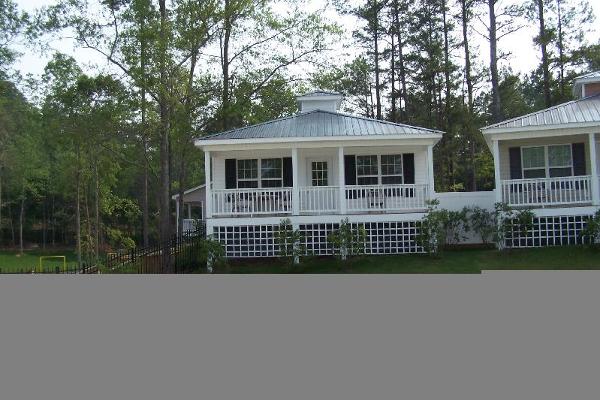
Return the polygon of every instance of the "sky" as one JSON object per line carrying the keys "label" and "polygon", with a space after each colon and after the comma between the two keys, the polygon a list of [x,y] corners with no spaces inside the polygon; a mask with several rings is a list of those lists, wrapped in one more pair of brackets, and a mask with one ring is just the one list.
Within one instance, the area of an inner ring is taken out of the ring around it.
{"label": "sky", "polygon": [[[534,47],[533,38],[536,34],[536,27],[530,25],[503,39],[500,44],[501,50],[512,53],[507,59],[502,61],[504,66],[510,66],[514,72],[527,73],[536,67],[539,63],[539,51]],[[92,50],[76,49],[72,40],[68,39],[62,39],[50,43],[50,48],[72,55],[85,68],[90,70],[95,66],[102,68],[108,67],[105,60]],[[22,55],[15,66],[23,76],[31,74],[37,77],[43,72],[44,67],[52,55],[52,50],[42,53],[37,49],[30,49],[23,45],[20,49]],[[355,21],[350,17],[341,17],[330,9],[325,15],[341,24],[346,31],[347,40],[338,41],[339,47],[331,50],[331,59],[342,59],[341,54],[346,54],[347,50],[342,49],[342,43],[351,41],[351,33],[355,26]],[[15,0],[20,8],[30,12],[41,6],[54,4],[57,0]],[[483,63],[487,63],[489,50],[485,39],[474,33],[474,41],[479,60]],[[325,5],[326,0],[308,0],[308,9],[319,9]],[[596,25],[600,18],[600,1],[590,1],[596,16]],[[587,37],[588,42],[596,42],[600,37],[600,33],[598,29]]]}

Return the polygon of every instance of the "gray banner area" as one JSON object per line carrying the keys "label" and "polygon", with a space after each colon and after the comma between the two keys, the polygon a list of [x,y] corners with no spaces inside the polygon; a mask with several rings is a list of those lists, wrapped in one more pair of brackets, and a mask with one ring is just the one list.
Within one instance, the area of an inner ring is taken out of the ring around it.
{"label": "gray banner area", "polygon": [[15,400],[126,399],[291,400],[330,399],[445,399],[598,399],[600,391],[600,272],[508,272],[463,276],[413,276],[407,275],[347,276],[0,276],[0,399]]}

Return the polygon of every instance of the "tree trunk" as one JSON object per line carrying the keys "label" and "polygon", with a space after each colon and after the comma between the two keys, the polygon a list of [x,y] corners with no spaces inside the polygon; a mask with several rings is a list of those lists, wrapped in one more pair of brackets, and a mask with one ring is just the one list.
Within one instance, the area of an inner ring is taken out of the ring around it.
{"label": "tree trunk", "polygon": [[395,86],[396,75],[395,72],[395,50],[394,52],[395,45],[394,40],[394,36],[393,31],[390,36],[391,42],[391,49],[390,68],[391,78],[390,76],[391,86],[391,114],[393,123],[398,121],[397,111],[396,96],[397,94]]}
{"label": "tree trunk", "polygon": [[444,66],[445,88],[445,116],[446,128],[449,132],[451,123],[450,118],[451,88],[451,76],[449,54],[450,51],[449,46],[449,32],[446,15],[447,11],[446,0],[442,0],[441,4],[442,10],[443,25],[444,43]]}
{"label": "tree trunk", "polygon": [[82,264],[82,254],[81,231],[81,223],[80,200],[81,181],[80,164],[80,153],[78,148],[77,152],[78,166],[76,176],[76,216],[76,236],[77,258],[78,268],[81,268]]}
{"label": "tree trunk", "polygon": [[21,198],[20,204],[19,223],[19,249],[21,256],[23,253],[24,248],[23,239],[23,226],[24,222],[25,204],[25,198],[24,193]]}
{"label": "tree trunk", "polygon": [[401,122],[408,122],[408,105],[407,92],[406,73],[404,59],[404,39],[400,22],[400,10],[398,4],[398,0],[394,0],[393,7],[395,30],[397,38],[398,58],[397,62],[398,66],[398,71],[400,83],[400,95],[401,99],[400,110],[401,110],[400,117]]}
{"label": "tree trunk", "polygon": [[42,201],[42,249],[44,250],[46,249],[47,235],[47,222],[48,218],[47,211],[46,199],[44,198]]}
{"label": "tree trunk", "polygon": [[545,26],[544,7],[544,0],[537,0],[538,9],[539,27],[539,40],[542,58],[543,85],[545,104],[546,107],[550,107],[552,103],[550,87],[550,81],[549,62],[547,48],[548,41],[547,34]]}
{"label": "tree trunk", "polygon": [[499,122],[502,120],[501,101],[499,91],[498,59],[497,56],[497,30],[495,8],[496,0],[487,0],[489,8],[489,30],[490,52],[490,69],[492,88],[492,122]]}
{"label": "tree trunk", "polygon": [[379,23],[378,19],[379,15],[377,1],[374,1],[374,5],[373,34],[374,54],[375,72],[375,86],[376,108],[376,118],[381,121],[382,118],[381,93],[380,81],[379,52]]}
{"label": "tree trunk", "polygon": [[[167,93],[168,87],[167,64],[166,60],[168,20],[167,19],[166,0],[159,0],[160,18],[160,30],[159,35],[160,44],[159,48],[160,54],[160,86],[159,97],[160,119],[160,192],[159,196],[160,200],[160,236],[162,243],[170,240],[171,232],[170,197],[170,111],[169,97]],[[170,258],[168,252],[163,252],[163,260],[164,272],[171,273]]]}
{"label": "tree trunk", "polygon": [[146,50],[145,27],[145,18],[142,14],[139,21],[141,34],[139,39],[140,45],[140,66],[142,78],[142,82],[140,94],[141,122],[143,154],[143,182],[142,205],[142,229],[143,243],[144,247],[149,247],[149,213],[148,190],[149,171],[148,160],[148,128],[146,124],[146,82],[145,78],[146,74]]}
{"label": "tree trunk", "polygon": [[461,15],[462,25],[463,43],[465,58],[465,79],[467,87],[467,122],[465,128],[469,139],[470,159],[470,169],[471,191],[477,191],[477,173],[475,160],[476,154],[476,140],[475,136],[479,133],[473,130],[473,118],[474,114],[473,101],[473,82],[471,72],[471,57],[470,53],[468,29],[470,18],[470,8],[472,5],[471,0],[461,0]]}
{"label": "tree trunk", "polygon": [[98,161],[96,160],[94,165],[95,183],[95,194],[94,198],[95,202],[94,208],[95,216],[95,254],[94,252],[95,259],[94,259],[96,266],[99,260],[100,242],[101,231],[100,210],[100,192],[98,170]]}
{"label": "tree trunk", "polygon": [[3,241],[3,229],[2,210],[3,206],[2,189],[2,168],[0,165],[0,246],[2,245]]}
{"label": "tree trunk", "polygon": [[559,83],[561,99],[562,101],[566,100],[566,89],[564,73],[565,73],[565,68],[564,47],[562,25],[562,5],[561,0],[557,0],[557,17],[558,39],[558,43],[557,43],[559,54],[559,58],[558,62],[559,66]]}
{"label": "tree trunk", "polygon": [[228,130],[231,124],[229,116],[230,100],[229,94],[230,90],[229,85],[230,81],[229,70],[230,63],[229,56],[229,52],[230,38],[232,30],[232,23],[231,18],[232,18],[229,0],[225,0],[224,5],[224,22],[223,26],[222,53],[222,61],[221,59],[223,82],[221,101],[222,101],[222,130]]}

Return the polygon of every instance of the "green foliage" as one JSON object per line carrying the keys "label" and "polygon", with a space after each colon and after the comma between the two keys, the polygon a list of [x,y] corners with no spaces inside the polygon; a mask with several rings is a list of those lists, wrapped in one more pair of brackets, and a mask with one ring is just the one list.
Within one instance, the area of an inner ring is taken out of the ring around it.
{"label": "green foliage", "polygon": [[441,254],[446,246],[452,244],[456,244],[465,238],[464,233],[469,231],[469,227],[467,217],[467,208],[460,211],[451,211],[444,209],[439,209],[439,200],[431,200],[427,202],[428,209],[426,216],[421,219],[417,241],[425,250],[428,254],[435,255]]}
{"label": "green foliage", "polygon": [[584,239],[593,247],[597,247],[600,242],[600,209],[591,217],[586,221],[586,226],[579,235]]}
{"label": "green foliage", "polygon": [[282,219],[276,232],[275,233],[275,241],[279,249],[279,256],[283,259],[290,263],[297,263],[302,255],[303,257],[306,252],[306,247],[302,244],[303,234],[298,229],[294,230],[290,219]]}
{"label": "green foliage", "polygon": [[132,249],[136,247],[135,241],[124,232],[121,230],[116,228],[106,227],[106,236],[109,242],[109,245],[114,249]]}
{"label": "green foliage", "polygon": [[340,222],[339,229],[328,236],[328,242],[332,244],[335,253],[341,260],[345,260],[349,257],[364,255],[365,253],[367,234],[364,226],[360,225],[354,228],[349,222],[348,217]]}
{"label": "green foliage", "polygon": [[200,248],[200,256],[202,261],[206,262],[208,268],[211,272],[213,267],[221,267],[226,264],[225,251],[224,247],[219,241],[215,239],[211,236],[207,236],[206,238],[202,240]]}

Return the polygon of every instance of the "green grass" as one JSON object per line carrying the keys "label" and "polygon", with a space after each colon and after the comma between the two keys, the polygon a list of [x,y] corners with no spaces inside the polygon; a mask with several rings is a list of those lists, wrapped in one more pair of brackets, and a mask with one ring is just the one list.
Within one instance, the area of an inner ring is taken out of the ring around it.
{"label": "green grass", "polygon": [[[76,261],[76,255],[72,251],[58,250],[54,250],[52,251],[26,251],[23,255],[19,255],[19,251],[0,251],[0,269],[3,273],[23,270],[26,271],[30,271],[34,268],[37,268],[39,264],[39,256],[67,256],[67,266],[72,267]],[[54,259],[43,260],[43,268],[54,268],[58,266],[62,267],[63,263],[62,260]]]}
{"label": "green grass", "polygon": [[344,263],[332,258],[309,258],[297,266],[291,266],[279,260],[239,261],[234,261],[223,267],[215,269],[217,273],[274,273],[316,273],[372,273],[391,274],[395,273],[460,274],[477,274],[484,270],[591,270],[600,269],[600,250],[573,246],[547,248],[498,251],[489,249],[448,250],[440,257],[433,257],[425,255],[367,256],[354,259]]}

